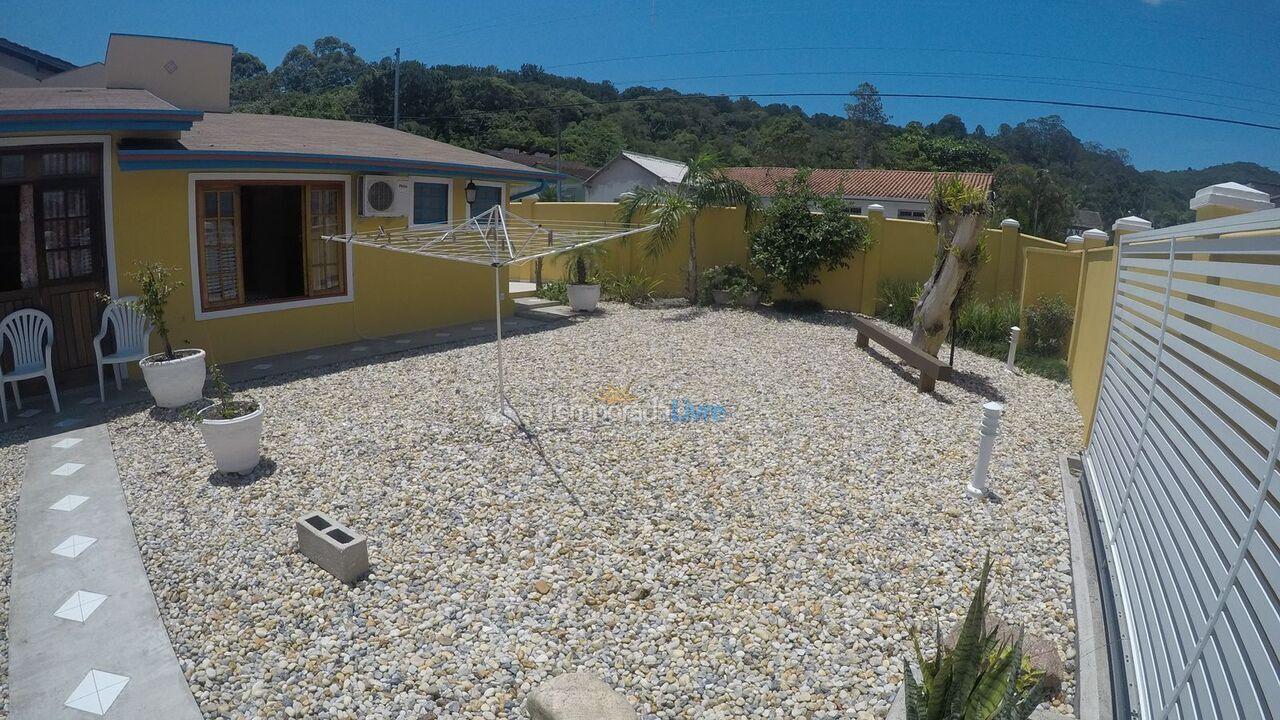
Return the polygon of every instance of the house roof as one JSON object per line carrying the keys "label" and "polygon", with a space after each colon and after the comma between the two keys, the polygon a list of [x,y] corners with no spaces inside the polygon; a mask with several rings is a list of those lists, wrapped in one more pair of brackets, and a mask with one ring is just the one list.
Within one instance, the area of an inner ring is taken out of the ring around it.
{"label": "house roof", "polygon": [[177,110],[178,108],[145,90],[135,89],[34,87],[30,88],[0,88],[0,111],[20,111],[91,110]]}
{"label": "house roof", "polygon": [[665,182],[678,183],[683,180],[688,171],[688,167],[685,163],[655,156],[646,155],[630,151],[622,151],[621,156],[629,159],[650,172]]}
{"label": "house roof", "polygon": [[204,115],[198,111],[182,110],[144,90],[130,89],[35,87],[31,88],[0,88],[0,132],[26,132],[60,130],[145,130],[166,131],[185,130]]}
{"label": "house roof", "polygon": [[15,57],[28,61],[35,65],[44,65],[59,72],[64,72],[78,67],[70,62],[0,37],[0,52]]}
{"label": "house roof", "polygon": [[[554,170],[557,163],[556,157],[547,153],[536,152],[530,153],[511,148],[505,148],[501,150],[485,150],[486,154],[523,165],[548,170]],[[589,178],[597,169],[584,163],[561,158],[559,165],[561,171],[564,175],[582,179]]]}
{"label": "house roof", "polygon": [[228,167],[323,169],[369,172],[421,173],[517,180],[555,179],[556,174],[415,135],[368,123],[287,116],[238,113],[207,113],[176,141],[159,142],[141,141],[122,143],[119,155],[122,170],[173,168]]}
{"label": "house roof", "polygon": [[[992,173],[938,173],[929,171],[886,170],[876,169],[814,169],[810,175],[809,184],[812,189],[823,195],[840,194],[847,197],[926,200],[932,191],[935,175],[957,175],[967,183],[984,190],[990,190],[993,178]],[[774,167],[732,167],[723,169],[726,175],[742,182],[755,193],[762,196],[773,196],[777,182],[793,177],[796,168]]]}
{"label": "house roof", "polygon": [[1100,229],[1102,226],[1102,220],[1099,212],[1092,210],[1077,210],[1074,216],[1072,227],[1076,228],[1095,229]]}

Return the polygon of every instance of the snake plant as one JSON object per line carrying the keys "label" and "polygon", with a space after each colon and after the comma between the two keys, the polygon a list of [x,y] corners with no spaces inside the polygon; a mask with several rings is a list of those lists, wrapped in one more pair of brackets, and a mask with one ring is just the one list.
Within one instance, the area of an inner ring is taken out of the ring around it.
{"label": "snake plant", "polygon": [[981,578],[953,648],[944,648],[940,626],[935,625],[937,651],[931,660],[924,659],[917,636],[915,640],[915,652],[922,680],[917,681],[908,660],[904,659],[904,689],[907,720],[1026,720],[1045,696],[1043,674],[1033,669],[1023,656],[1021,635],[1012,647],[1000,640],[995,629],[987,630],[987,587],[992,564],[989,558],[984,562]]}

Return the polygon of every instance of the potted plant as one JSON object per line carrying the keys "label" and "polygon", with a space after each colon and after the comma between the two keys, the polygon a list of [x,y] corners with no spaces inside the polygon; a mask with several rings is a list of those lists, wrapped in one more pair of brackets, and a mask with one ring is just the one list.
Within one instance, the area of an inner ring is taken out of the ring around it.
{"label": "potted plant", "polygon": [[605,253],[605,249],[598,244],[576,246],[564,254],[564,261],[571,271],[571,280],[567,287],[567,295],[571,309],[578,312],[593,312],[597,307],[600,297],[600,284],[591,282],[600,261]]}
{"label": "potted plant", "polygon": [[263,424],[262,405],[253,399],[236,399],[225,379],[222,370],[217,364],[213,364],[211,370],[214,397],[209,405],[195,412],[195,418],[206,445],[214,456],[218,472],[242,474],[249,472],[257,466],[261,458],[260,446]]}
{"label": "potted plant", "polygon": [[172,279],[173,270],[159,263],[140,264],[138,270],[128,274],[139,284],[139,295],[135,300],[125,301],[117,299],[108,301],[124,304],[147,319],[163,342],[164,351],[143,358],[139,363],[147,387],[157,405],[164,408],[177,408],[201,399],[205,380],[205,351],[198,349],[183,349],[175,351],[171,344],[165,315],[167,302],[174,291],[182,286],[182,282]]}
{"label": "potted plant", "polygon": [[718,305],[748,307],[754,307],[759,303],[766,290],[747,270],[739,265],[731,263],[727,265],[712,267],[703,273],[703,303],[707,304],[712,301]]}

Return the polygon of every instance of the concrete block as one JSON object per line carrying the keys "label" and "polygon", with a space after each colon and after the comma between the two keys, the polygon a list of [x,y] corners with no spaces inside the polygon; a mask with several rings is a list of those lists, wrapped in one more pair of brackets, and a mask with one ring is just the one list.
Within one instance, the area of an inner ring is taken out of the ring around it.
{"label": "concrete block", "polygon": [[529,695],[526,706],[531,720],[638,720],[638,715],[625,698],[598,678],[588,673],[572,673],[559,676],[537,687]]}
{"label": "concrete block", "polygon": [[339,523],[329,515],[319,512],[310,512],[297,519],[296,525],[301,553],[346,584],[353,584],[369,572],[369,561],[366,537]]}

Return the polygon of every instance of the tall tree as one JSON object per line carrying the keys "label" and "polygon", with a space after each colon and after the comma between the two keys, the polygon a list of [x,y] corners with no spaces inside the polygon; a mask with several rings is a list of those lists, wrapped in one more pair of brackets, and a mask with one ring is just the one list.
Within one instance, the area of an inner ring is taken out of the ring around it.
{"label": "tall tree", "polygon": [[845,110],[852,129],[852,144],[857,156],[857,164],[861,167],[875,167],[882,164],[883,156],[880,150],[881,139],[886,135],[889,118],[885,111],[877,88],[869,82],[863,82],[850,94],[854,101],[845,104]]}
{"label": "tall tree", "polygon": [[1075,211],[1075,204],[1069,192],[1061,186],[1049,170],[1035,168],[1022,164],[1002,166],[996,173],[994,189],[997,204],[1004,215],[1016,219],[1029,234],[1049,239],[1058,240],[1062,239]]}
{"label": "tall tree", "polygon": [[923,287],[914,309],[912,345],[936,357],[949,330],[954,312],[959,308],[971,288],[976,271],[984,259],[981,238],[985,224],[991,213],[986,191],[969,185],[956,176],[946,178],[936,177],[931,198],[931,209],[936,225],[938,240],[934,271]]}
{"label": "tall tree", "polygon": [[687,292],[691,302],[697,302],[697,222],[700,215],[706,208],[735,206],[745,208],[745,222],[749,225],[759,200],[744,184],[725,175],[714,156],[709,153],[703,153],[687,162],[688,171],[682,182],[673,186],[637,187],[619,203],[618,216],[622,222],[630,223],[641,216],[657,226],[648,234],[645,250],[649,258],[657,258],[669,252],[676,240],[681,224],[688,220],[688,263]]}

